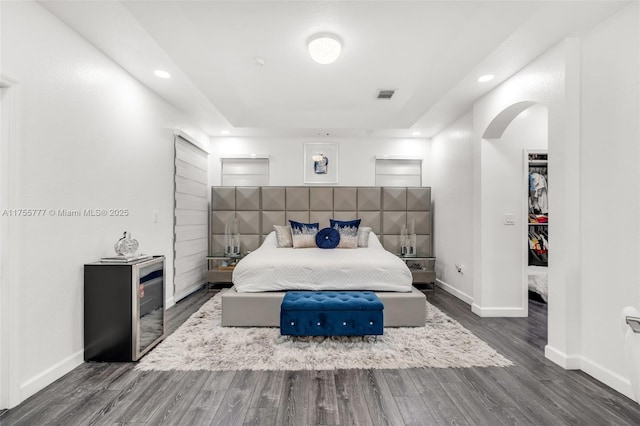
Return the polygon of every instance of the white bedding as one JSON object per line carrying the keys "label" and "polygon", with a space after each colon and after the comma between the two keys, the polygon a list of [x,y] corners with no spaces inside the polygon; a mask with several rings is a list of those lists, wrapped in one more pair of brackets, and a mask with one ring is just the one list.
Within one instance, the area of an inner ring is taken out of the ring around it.
{"label": "white bedding", "polygon": [[548,268],[546,267],[529,265],[528,268],[528,286],[529,290],[539,294],[546,303],[548,294]]}
{"label": "white bedding", "polygon": [[412,288],[412,274],[403,260],[384,249],[375,234],[370,233],[368,248],[351,249],[287,248],[277,248],[275,233],[271,232],[266,238],[262,245],[239,262],[233,271],[232,280],[237,292],[255,292],[293,290],[360,290],[410,292]]}

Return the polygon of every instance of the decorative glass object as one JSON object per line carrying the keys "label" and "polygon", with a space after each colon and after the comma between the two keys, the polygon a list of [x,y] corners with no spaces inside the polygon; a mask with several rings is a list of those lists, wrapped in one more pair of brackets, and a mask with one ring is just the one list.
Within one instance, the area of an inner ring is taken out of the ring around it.
{"label": "decorative glass object", "polygon": [[114,246],[116,254],[124,256],[129,256],[135,254],[138,249],[139,245],[138,241],[132,238],[129,232],[125,231],[122,238],[119,239]]}
{"label": "decorative glass object", "polygon": [[240,257],[240,243],[239,222],[237,218],[234,218],[231,224],[225,224],[225,256],[236,257]]}
{"label": "decorative glass object", "polygon": [[417,246],[415,230],[415,222],[412,218],[409,224],[407,246],[407,252],[406,256],[415,257],[417,256]]}
{"label": "decorative glass object", "polygon": [[405,256],[408,254],[409,246],[409,242],[408,231],[405,225],[403,225],[401,231],[400,240],[401,252],[401,256]]}
{"label": "decorative glass object", "polygon": [[416,233],[411,233],[408,237],[408,253],[405,255],[411,257],[415,257],[418,255],[417,254]]}

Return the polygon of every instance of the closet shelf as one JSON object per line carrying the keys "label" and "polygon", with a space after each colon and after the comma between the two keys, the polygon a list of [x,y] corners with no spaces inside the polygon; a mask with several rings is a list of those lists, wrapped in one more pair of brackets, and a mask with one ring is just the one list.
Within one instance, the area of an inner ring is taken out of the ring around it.
{"label": "closet shelf", "polygon": [[548,226],[548,223],[530,223],[527,225],[532,226]]}

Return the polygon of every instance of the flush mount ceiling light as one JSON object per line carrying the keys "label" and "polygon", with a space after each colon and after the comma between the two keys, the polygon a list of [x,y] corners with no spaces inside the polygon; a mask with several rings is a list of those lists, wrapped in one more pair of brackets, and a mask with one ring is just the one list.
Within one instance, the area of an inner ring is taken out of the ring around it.
{"label": "flush mount ceiling light", "polygon": [[412,131],[412,136],[420,136],[421,134],[421,132],[419,131],[414,131],[413,133]]}
{"label": "flush mount ceiling light", "polygon": [[482,83],[487,82],[493,80],[495,76],[492,74],[486,74],[488,75],[484,75],[480,77],[479,77],[477,81]]}
{"label": "flush mount ceiling light", "polygon": [[219,132],[223,135],[230,135],[230,131],[228,130],[221,130],[221,132]]}
{"label": "flush mount ceiling light", "polygon": [[165,79],[167,79],[171,77],[170,73],[166,71],[162,70],[155,70],[154,73],[157,77]]}
{"label": "flush mount ceiling light", "polygon": [[334,62],[339,56],[341,52],[341,42],[339,38],[332,34],[323,33],[321,34],[317,34],[313,36],[308,40],[307,45],[310,56],[316,62],[320,64],[329,64]]}

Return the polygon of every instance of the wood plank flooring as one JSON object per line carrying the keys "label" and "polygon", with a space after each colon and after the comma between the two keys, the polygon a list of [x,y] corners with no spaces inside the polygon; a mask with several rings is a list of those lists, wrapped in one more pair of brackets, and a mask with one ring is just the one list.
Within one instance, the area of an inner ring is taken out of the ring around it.
{"label": "wood plank flooring", "polygon": [[[428,369],[388,370],[191,372],[142,372],[133,370],[134,363],[85,363],[14,409],[0,413],[0,425],[347,425],[501,425],[506,424],[555,425],[640,425],[640,406],[581,372],[563,370],[545,359],[542,352],[546,343],[546,305],[531,301],[529,318],[480,318],[471,313],[469,306],[439,289],[427,294],[428,300],[517,364],[506,368]],[[217,291],[205,288],[168,310],[168,331],[172,332]]]}

